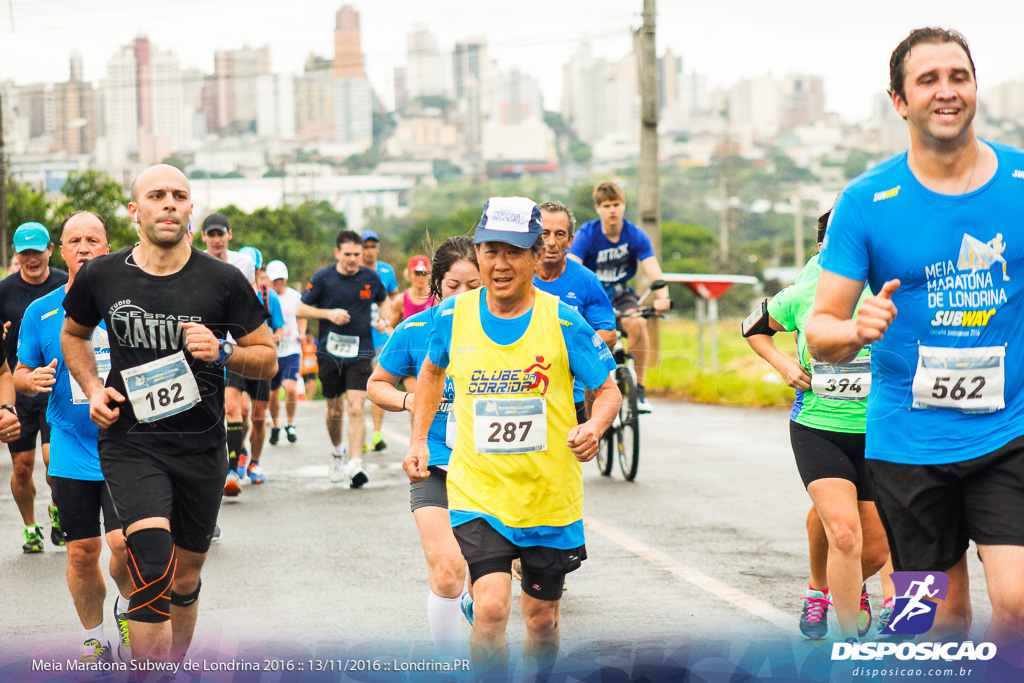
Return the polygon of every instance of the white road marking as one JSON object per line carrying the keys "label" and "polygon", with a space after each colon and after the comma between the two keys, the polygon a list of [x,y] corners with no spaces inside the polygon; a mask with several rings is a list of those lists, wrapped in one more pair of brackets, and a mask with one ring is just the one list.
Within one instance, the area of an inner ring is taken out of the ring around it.
{"label": "white road marking", "polygon": [[796,625],[796,617],[781,611],[766,603],[740,590],[723,583],[677,561],[665,554],[620,531],[590,517],[584,517],[584,523],[586,528],[681,579],[693,585],[735,605],[788,632],[793,631]]}

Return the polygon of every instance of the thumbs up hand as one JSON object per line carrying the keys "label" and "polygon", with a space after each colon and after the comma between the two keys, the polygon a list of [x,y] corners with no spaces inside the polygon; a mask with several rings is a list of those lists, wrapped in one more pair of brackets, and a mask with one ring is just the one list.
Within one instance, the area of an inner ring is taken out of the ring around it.
{"label": "thumbs up hand", "polygon": [[58,361],[54,358],[48,365],[33,369],[31,376],[31,388],[36,394],[41,393],[48,393],[52,392],[52,385],[55,384],[55,374]]}
{"label": "thumbs up hand", "polygon": [[897,309],[892,300],[892,296],[900,286],[900,282],[897,278],[886,282],[879,293],[873,296],[865,298],[861,304],[854,319],[858,341],[866,346],[882,339],[887,329],[897,315]]}

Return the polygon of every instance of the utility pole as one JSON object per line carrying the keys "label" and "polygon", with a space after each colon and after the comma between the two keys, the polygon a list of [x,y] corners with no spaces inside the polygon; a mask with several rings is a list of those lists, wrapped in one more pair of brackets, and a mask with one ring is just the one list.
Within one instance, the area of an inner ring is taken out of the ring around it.
{"label": "utility pole", "polygon": [[659,99],[658,94],[658,69],[655,45],[655,0],[644,0],[643,24],[639,32],[641,112],[640,161],[638,172],[638,207],[641,226],[649,237],[656,257],[661,260],[660,208],[659,187],[658,138]]}
{"label": "utility pole", "polygon": [[804,233],[802,206],[801,200],[798,192],[793,195],[792,202],[794,218],[795,264],[796,268],[802,268],[805,262]]}
{"label": "utility pole", "polygon": [[10,262],[8,256],[8,217],[7,194],[8,181],[4,135],[4,113],[2,88],[0,88],[0,260],[0,266],[6,269]]}
{"label": "utility pole", "polygon": [[[638,203],[640,226],[648,236],[655,256],[661,262],[661,239],[660,216],[658,135],[659,102],[658,89],[658,67],[656,55],[655,0],[643,0],[643,24],[639,32],[639,83],[641,98],[641,122],[640,155],[638,174]],[[656,368],[660,361],[660,335],[656,318],[649,318],[650,352],[647,367]]]}

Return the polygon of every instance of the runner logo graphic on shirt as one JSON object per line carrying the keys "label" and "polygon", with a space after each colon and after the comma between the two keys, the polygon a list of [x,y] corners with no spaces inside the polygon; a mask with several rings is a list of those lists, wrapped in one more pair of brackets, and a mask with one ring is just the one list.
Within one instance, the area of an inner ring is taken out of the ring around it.
{"label": "runner logo graphic on shirt", "polygon": [[937,604],[932,600],[944,600],[947,594],[949,583],[949,577],[944,572],[893,572],[891,576],[897,593],[894,604],[892,618],[880,634],[923,634],[933,626]]}
{"label": "runner logo graphic on shirt", "polygon": [[469,387],[469,394],[509,394],[527,392],[542,387],[540,394],[546,394],[550,380],[542,371],[550,370],[551,363],[544,364],[544,356],[536,356],[536,362],[524,370],[489,370],[481,369],[475,370],[471,373]]}
{"label": "runner logo graphic on shirt", "polygon": [[1001,233],[997,233],[993,238],[986,242],[967,234],[963,236],[956,262],[950,260],[937,262],[925,268],[928,293],[928,306],[935,311],[931,321],[932,335],[971,337],[980,336],[980,328],[987,326],[990,319],[1007,300],[1006,290],[1001,286],[997,286],[990,269],[996,264],[1001,262],[1001,283],[1010,280],[1007,270],[1007,263],[1003,256],[1006,246]]}
{"label": "runner logo graphic on shirt", "polygon": [[1002,234],[998,232],[995,237],[987,243],[983,243],[969,235],[964,235],[960,251],[958,267],[962,271],[970,269],[973,274],[979,270],[989,270],[995,262],[1002,262],[1003,281],[1007,281],[1010,279],[1007,274],[1007,264],[1002,255],[1006,247],[1002,240]]}

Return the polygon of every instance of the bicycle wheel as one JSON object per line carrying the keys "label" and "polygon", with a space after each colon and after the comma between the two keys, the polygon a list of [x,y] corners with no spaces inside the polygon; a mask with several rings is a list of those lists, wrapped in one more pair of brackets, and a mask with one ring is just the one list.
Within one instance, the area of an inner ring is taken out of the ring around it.
{"label": "bicycle wheel", "polygon": [[601,475],[606,477],[610,476],[614,462],[616,429],[614,425],[609,427],[600,439],[598,453],[595,459]]}
{"label": "bicycle wheel", "polygon": [[619,387],[622,394],[622,402],[619,414],[619,429],[617,435],[617,445],[619,462],[623,475],[627,481],[633,481],[637,474],[639,459],[640,444],[638,399],[635,381],[632,374],[627,367],[621,366],[617,370]]}

